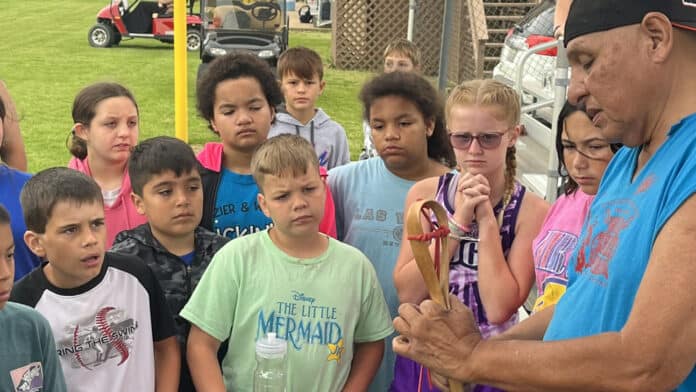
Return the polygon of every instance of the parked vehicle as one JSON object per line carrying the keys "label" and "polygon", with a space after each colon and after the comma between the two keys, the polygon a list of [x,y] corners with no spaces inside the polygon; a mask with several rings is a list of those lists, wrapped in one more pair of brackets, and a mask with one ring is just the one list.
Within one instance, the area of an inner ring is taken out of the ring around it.
{"label": "parked vehicle", "polygon": [[275,68],[279,55],[288,48],[289,19],[286,13],[286,0],[201,0],[202,31],[204,40],[200,50],[201,63],[198,70],[198,78],[202,74],[210,61],[233,51],[243,51],[253,53]]}
{"label": "parked vehicle", "polygon": [[[100,10],[97,15],[97,23],[89,30],[88,37],[89,44],[94,47],[103,48],[119,44],[123,38],[146,38],[155,39],[167,43],[174,43],[174,20],[172,15],[162,15],[157,1],[146,1],[134,0],[129,4],[128,0],[111,0],[109,4]],[[199,50],[201,45],[201,17],[192,13],[194,0],[189,0],[187,18],[187,49],[191,51]]]}
{"label": "parked vehicle", "polygon": [[553,116],[555,106],[565,100],[565,92],[557,92],[563,89],[563,78],[556,87],[557,64],[566,64],[566,60],[557,58],[560,43],[553,36],[555,0],[543,0],[535,7],[508,32],[501,53],[500,61],[493,70],[493,77],[498,80],[515,88],[522,98],[521,122],[528,135],[518,139],[518,158],[524,168],[520,173],[519,179],[532,190],[552,201],[558,193],[555,157],[555,136]]}
{"label": "parked vehicle", "polygon": [[[553,34],[553,25],[555,6],[555,0],[544,0],[529,12],[514,28],[509,31],[501,52],[500,61],[493,71],[493,77],[511,86],[515,86],[518,70],[523,67],[522,89],[521,93],[523,106],[554,98],[554,75],[557,51],[555,48],[544,50],[531,55],[524,65],[520,65],[522,58],[529,49],[541,44],[555,41]],[[547,107],[526,114],[539,122],[548,129],[552,120],[552,107]]]}
{"label": "parked vehicle", "polygon": [[331,15],[331,11],[333,0],[307,0],[306,3],[309,8],[309,13],[311,16],[312,21],[316,27],[327,27],[331,25],[332,21]]}

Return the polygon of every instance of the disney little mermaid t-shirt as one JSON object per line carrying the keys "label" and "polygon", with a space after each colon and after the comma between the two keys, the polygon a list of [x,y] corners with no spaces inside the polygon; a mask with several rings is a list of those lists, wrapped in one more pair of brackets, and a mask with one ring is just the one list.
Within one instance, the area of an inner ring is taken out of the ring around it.
{"label": "disney little mermaid t-shirt", "polygon": [[255,364],[255,341],[272,331],[288,343],[288,391],[340,391],[348,377],[354,353],[354,344],[381,340],[390,335],[393,329],[382,290],[376,278],[375,271],[368,259],[357,249],[330,238],[327,250],[317,258],[300,259],[289,256],[275,246],[266,231],[234,239],[216,254],[188,303],[180,315],[219,341],[229,340],[229,349],[222,363],[223,375],[227,390],[251,391]]}

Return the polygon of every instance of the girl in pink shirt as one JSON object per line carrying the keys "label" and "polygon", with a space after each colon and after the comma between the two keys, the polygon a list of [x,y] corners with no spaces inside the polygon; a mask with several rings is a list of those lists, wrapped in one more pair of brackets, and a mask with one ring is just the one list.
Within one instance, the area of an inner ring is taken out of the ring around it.
{"label": "girl in pink shirt", "polygon": [[73,103],[72,114],[74,123],[68,147],[73,157],[67,167],[83,172],[93,178],[100,186],[104,200],[105,218],[107,233],[107,248],[111,246],[116,235],[121,231],[133,228],[147,221],[143,215],[138,214],[130,198],[132,189],[127,171],[127,163],[131,150],[137,143],[139,131],[139,113],[137,104],[132,94],[127,88],[115,83],[96,83],[85,88],[79,92]]}
{"label": "girl in pink shirt", "polygon": [[564,179],[564,194],[560,196],[550,209],[539,233],[533,242],[537,292],[538,296],[533,311],[536,312],[556,303],[564,293],[567,285],[567,267],[570,256],[574,251],[581,230],[593,199],[599,187],[600,181],[609,162],[620,145],[609,144],[584,112],[566,103],[561,112],[558,119],[556,146],[559,164],[559,172]]}

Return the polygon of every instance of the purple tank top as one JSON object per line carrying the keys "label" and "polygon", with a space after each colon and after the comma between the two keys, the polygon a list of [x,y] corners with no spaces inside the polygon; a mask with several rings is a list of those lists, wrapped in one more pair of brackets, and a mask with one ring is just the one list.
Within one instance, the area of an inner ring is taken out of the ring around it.
{"label": "purple tank top", "polygon": [[[495,325],[489,323],[484,311],[478,287],[478,242],[462,240],[451,257],[449,279],[450,292],[458,297],[461,302],[471,309],[474,315],[482,336],[485,339],[503,332],[518,322],[518,316],[515,312],[508,321]],[[516,181],[509,203],[505,207],[500,232],[503,253],[507,259],[515,234],[514,230],[520,206],[526,190],[520,183]],[[397,356],[394,377],[390,390],[394,392],[413,392],[418,390],[418,381],[421,374],[421,365],[404,357]],[[459,173],[448,173],[440,177],[435,200],[445,207],[450,214],[454,213],[454,200]],[[433,386],[429,385],[426,370],[422,369],[421,391],[440,392]],[[493,392],[502,390],[488,386],[478,385],[472,391],[477,392]],[[503,206],[502,201],[494,207],[494,213],[497,217]]]}

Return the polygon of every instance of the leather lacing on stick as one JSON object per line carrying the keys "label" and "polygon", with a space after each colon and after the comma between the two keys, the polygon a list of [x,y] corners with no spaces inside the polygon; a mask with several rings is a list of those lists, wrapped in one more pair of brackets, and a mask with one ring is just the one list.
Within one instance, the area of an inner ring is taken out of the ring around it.
{"label": "leather lacing on stick", "polygon": [[[440,204],[433,200],[418,200],[411,205],[408,210],[406,223],[407,237],[413,252],[414,258],[423,277],[431,299],[438,304],[449,310],[451,306],[449,299],[449,270],[450,258],[448,253],[447,244],[449,232],[447,212]],[[448,379],[449,391],[454,392],[463,392],[463,386],[459,381]],[[421,216],[425,217],[431,230],[425,234],[421,220]],[[418,384],[418,392],[422,391],[423,367],[421,366]],[[431,257],[429,247],[431,240],[435,240],[434,251],[434,257]],[[427,370],[428,383],[432,387],[429,370]],[[435,217],[437,223],[432,222],[431,215]]]}

